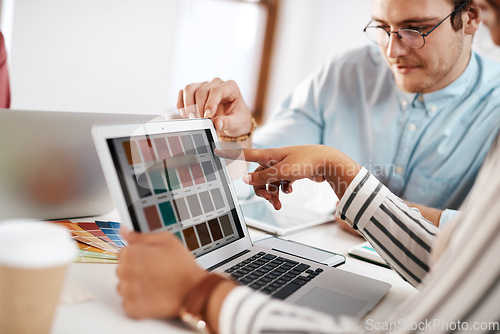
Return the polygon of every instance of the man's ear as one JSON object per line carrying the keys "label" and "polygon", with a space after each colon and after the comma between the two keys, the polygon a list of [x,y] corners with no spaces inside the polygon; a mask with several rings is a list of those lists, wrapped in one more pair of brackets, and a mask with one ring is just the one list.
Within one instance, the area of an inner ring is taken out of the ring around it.
{"label": "man's ear", "polygon": [[462,18],[464,23],[465,33],[468,34],[473,35],[476,31],[481,21],[481,11],[475,0],[472,0],[469,6],[468,10],[464,11]]}

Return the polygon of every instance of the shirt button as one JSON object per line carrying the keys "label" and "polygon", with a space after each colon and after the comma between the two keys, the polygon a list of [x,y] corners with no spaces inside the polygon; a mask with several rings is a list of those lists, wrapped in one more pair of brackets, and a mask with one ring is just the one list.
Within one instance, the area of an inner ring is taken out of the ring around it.
{"label": "shirt button", "polygon": [[417,128],[415,124],[411,124],[408,126],[408,130],[411,132],[414,132],[416,129]]}
{"label": "shirt button", "polygon": [[397,166],[395,171],[396,171],[397,174],[402,174],[404,172],[404,168],[400,166]]}
{"label": "shirt button", "polygon": [[405,108],[406,108],[407,104],[408,106],[408,101],[404,100],[401,102],[402,107]]}
{"label": "shirt button", "polygon": [[431,106],[430,109],[431,113],[435,113],[437,109],[436,106]]}

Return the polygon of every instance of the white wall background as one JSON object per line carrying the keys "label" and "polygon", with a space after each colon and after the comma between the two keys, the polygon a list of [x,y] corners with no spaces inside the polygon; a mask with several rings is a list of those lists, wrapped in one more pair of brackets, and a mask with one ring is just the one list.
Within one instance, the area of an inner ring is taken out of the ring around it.
{"label": "white wall background", "polygon": [[[254,93],[247,83],[256,77],[255,70],[243,71],[230,62],[231,57],[250,57],[252,51],[244,48],[250,38],[255,38],[244,29],[247,25],[230,24],[226,29],[223,23],[224,16],[209,12],[217,6],[206,6],[202,9],[193,10],[193,0],[2,0],[1,28],[5,35],[8,49],[13,108],[79,111],[133,112],[160,113],[174,108],[177,91],[190,81],[209,80],[216,76],[241,82],[242,90],[247,99],[251,99]],[[267,110],[276,106],[298,82],[335,54],[367,42],[362,30],[370,18],[371,0],[281,0],[282,5],[272,69]],[[206,30],[215,27],[224,29],[218,39],[236,40],[243,48],[241,53],[231,53],[231,43],[228,49],[221,48],[221,44],[208,44]],[[493,46],[483,31],[476,38],[478,46],[500,61],[500,50]],[[204,66],[203,71],[188,71],[197,58],[201,64],[209,57],[223,59],[218,67]],[[180,42],[177,35],[188,30],[189,39]],[[196,57],[187,57],[183,53],[189,47],[193,48]],[[226,15],[240,23],[246,15]],[[259,66],[252,59],[247,66]],[[203,43],[196,41],[199,30]]]}
{"label": "white wall background", "polygon": [[165,96],[168,85],[168,75],[170,59],[170,48],[172,44],[176,22],[176,1],[137,0],[14,0],[11,33],[9,37],[9,62],[13,108],[82,111],[134,111],[154,112],[165,106]]}
{"label": "white wall background", "polygon": [[369,43],[363,32],[363,28],[371,18],[371,0],[351,0],[347,1],[335,0],[285,0],[281,2],[282,12],[279,18],[278,33],[275,52],[271,70],[271,80],[268,100],[266,104],[266,111],[275,108],[289,94],[295,85],[314,71],[322,64],[327,61],[334,55],[354,47]]}

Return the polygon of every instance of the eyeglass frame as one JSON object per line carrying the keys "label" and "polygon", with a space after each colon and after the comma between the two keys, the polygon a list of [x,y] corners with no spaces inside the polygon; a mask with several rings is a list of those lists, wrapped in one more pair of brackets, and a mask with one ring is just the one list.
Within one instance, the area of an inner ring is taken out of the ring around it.
{"label": "eyeglass frame", "polygon": [[[396,30],[392,31],[388,31],[382,27],[378,27],[374,26],[370,27],[370,24],[374,21],[373,19],[367,24],[363,30],[364,33],[367,34],[366,30],[369,28],[375,28],[383,30],[388,34],[388,40],[387,45],[381,45],[369,38],[372,42],[380,46],[388,46],[390,40],[391,34],[396,34],[401,42],[407,47],[411,49],[417,50],[423,48],[426,42],[425,38],[439,26],[447,19],[458,11],[472,0],[466,0],[457,7],[457,8],[442,20],[435,26],[429,31],[425,34],[420,31],[415,29],[403,28]],[[424,42],[421,47],[415,48],[408,46],[403,40],[401,35],[399,34],[402,30],[407,31],[417,32],[421,35]]]}

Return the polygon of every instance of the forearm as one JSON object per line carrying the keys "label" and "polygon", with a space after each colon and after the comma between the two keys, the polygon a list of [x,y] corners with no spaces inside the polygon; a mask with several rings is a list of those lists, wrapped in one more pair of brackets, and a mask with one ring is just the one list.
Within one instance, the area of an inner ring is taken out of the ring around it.
{"label": "forearm", "polygon": [[207,303],[207,310],[206,314],[208,326],[218,333],[220,332],[220,328],[219,323],[221,309],[225,299],[232,290],[239,285],[235,282],[229,280],[220,284],[219,284],[211,294],[209,299]]}
{"label": "forearm", "polygon": [[439,227],[440,219],[443,212],[443,210],[438,209],[425,206],[420,204],[407,201],[404,202],[410,207],[413,207],[418,209],[424,218],[431,222],[432,223],[436,226]]}
{"label": "forearm", "polygon": [[337,215],[362,234],[385,260],[402,276],[413,285],[418,285],[430,269],[431,252],[434,243],[438,228],[424,218],[418,210],[408,207],[403,201],[393,194],[365,169],[362,169],[358,175],[352,180],[351,184],[339,202],[337,210]]}
{"label": "forearm", "polygon": [[239,287],[231,292],[226,298],[222,307],[220,318],[219,331],[222,334],[257,333],[302,333],[306,334],[311,333],[319,334],[348,333],[362,333],[363,329],[358,327],[358,321],[344,316],[341,320],[308,308],[302,307],[271,298],[267,295],[254,291],[247,287]]}
{"label": "forearm", "polygon": [[326,149],[332,151],[330,156],[334,158],[328,158],[324,165],[325,169],[324,174],[326,180],[330,185],[336,194],[338,198],[342,198],[345,192],[353,180],[362,168],[360,165],[339,150],[325,146]]}

